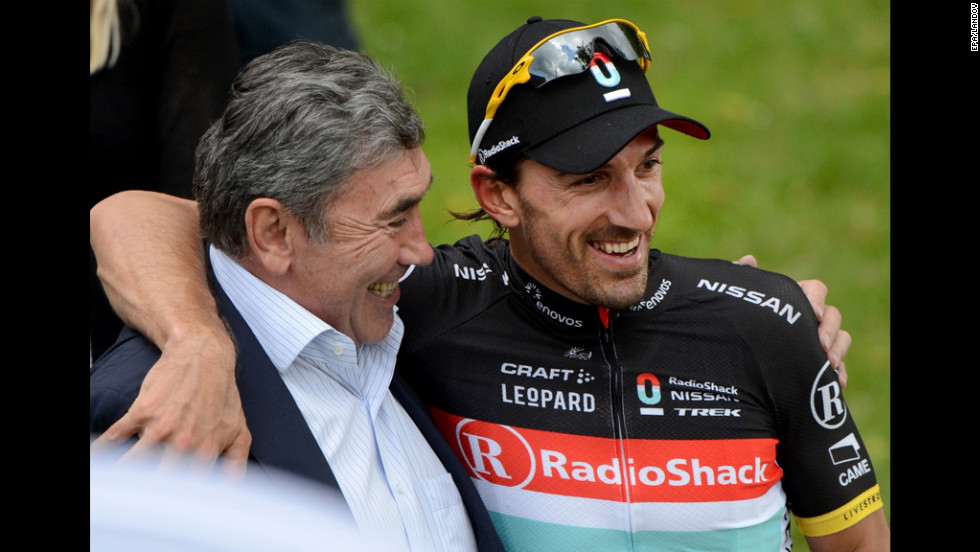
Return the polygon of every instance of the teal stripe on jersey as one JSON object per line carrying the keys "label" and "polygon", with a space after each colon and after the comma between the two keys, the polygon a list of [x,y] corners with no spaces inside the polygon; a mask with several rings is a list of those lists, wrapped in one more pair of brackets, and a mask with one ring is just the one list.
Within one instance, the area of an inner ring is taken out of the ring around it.
{"label": "teal stripe on jersey", "polygon": [[714,551],[737,552],[779,552],[784,550],[788,520],[785,508],[764,522],[753,527],[707,531],[676,532],[672,531],[638,531],[633,533],[631,542],[630,533],[623,530],[578,527],[537,521],[490,511],[489,513],[507,551],[524,552],[532,550],[536,552],[621,552],[625,551],[648,552],[695,552]]}

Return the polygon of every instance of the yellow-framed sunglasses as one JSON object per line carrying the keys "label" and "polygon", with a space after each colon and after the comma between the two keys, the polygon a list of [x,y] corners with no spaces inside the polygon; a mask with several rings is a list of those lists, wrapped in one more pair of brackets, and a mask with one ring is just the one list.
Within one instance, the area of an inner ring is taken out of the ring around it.
{"label": "yellow-framed sunglasses", "polygon": [[485,117],[474,137],[470,154],[470,162],[475,163],[482,139],[490,125],[499,106],[514,86],[530,82],[536,88],[560,77],[578,74],[588,70],[594,54],[596,40],[601,39],[605,45],[623,59],[637,61],[644,72],[648,70],[650,62],[650,53],[646,35],[632,22],[621,19],[610,19],[595,24],[567,29],[549,35],[530,48],[501,80],[495,89],[488,103]]}

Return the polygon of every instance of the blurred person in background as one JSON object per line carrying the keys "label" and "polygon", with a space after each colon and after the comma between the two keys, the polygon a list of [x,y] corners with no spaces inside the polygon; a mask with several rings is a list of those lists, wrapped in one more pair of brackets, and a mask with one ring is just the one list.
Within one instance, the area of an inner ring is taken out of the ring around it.
{"label": "blurred person in background", "polygon": [[[129,189],[152,190],[190,199],[195,147],[204,130],[222,113],[231,81],[239,66],[239,55],[229,7],[226,0],[90,0],[90,103],[89,208],[114,193]],[[123,325],[110,306],[97,277],[96,257],[90,254],[90,324],[91,356],[94,360],[115,341]]]}
{"label": "blurred person in background", "polygon": [[292,40],[307,40],[325,43],[344,49],[359,50],[359,41],[346,9],[346,3],[342,0],[229,0],[231,6],[243,64]]}

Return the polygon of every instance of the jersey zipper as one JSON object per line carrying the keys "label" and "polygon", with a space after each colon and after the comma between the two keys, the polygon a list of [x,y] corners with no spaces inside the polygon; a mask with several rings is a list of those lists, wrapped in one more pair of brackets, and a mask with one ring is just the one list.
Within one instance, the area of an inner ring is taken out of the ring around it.
{"label": "jersey zipper", "polygon": [[616,441],[617,453],[619,459],[625,511],[625,530],[629,539],[629,551],[634,549],[632,514],[632,500],[628,465],[629,455],[627,451],[626,420],[624,411],[623,396],[624,384],[623,379],[623,369],[618,359],[613,338],[612,323],[616,316],[603,307],[599,307],[602,326],[600,333],[600,340],[604,358],[610,373],[610,402],[613,421],[613,437]]}

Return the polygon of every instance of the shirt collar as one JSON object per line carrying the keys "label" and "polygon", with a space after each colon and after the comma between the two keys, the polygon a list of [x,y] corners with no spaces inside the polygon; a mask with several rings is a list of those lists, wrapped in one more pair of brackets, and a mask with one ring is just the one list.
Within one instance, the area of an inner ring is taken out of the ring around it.
{"label": "shirt collar", "polygon": [[209,252],[216,279],[244,319],[280,374],[284,374],[302,357],[304,366],[312,364],[340,382],[350,391],[370,404],[372,415],[376,415],[387,393],[404,330],[404,324],[396,312],[391,330],[379,343],[363,344],[356,348],[352,339],[336,330],[285,295],[259,279],[226,254],[211,245]]}
{"label": "shirt collar", "polygon": [[226,254],[211,245],[209,251],[216,279],[238,310],[277,369],[281,372],[287,369],[312,342],[317,341],[319,345],[334,353],[336,361],[343,364],[357,365],[357,353],[353,341],[282,293],[259,279]]}
{"label": "shirt collar", "polygon": [[[594,335],[604,326],[608,326],[608,322],[603,320],[603,316],[612,317],[635,310],[642,310],[643,300],[634,307],[620,311],[606,310],[605,314],[601,313],[602,309],[594,305],[579,303],[560,294],[535,279],[520,266],[508,250],[507,255],[507,278],[505,282],[519,294],[545,324],[562,331],[581,332],[587,335]],[[647,284],[647,296],[657,291],[660,281],[658,274],[662,271],[663,263],[659,262],[661,251],[651,248],[649,259],[649,274]]]}

